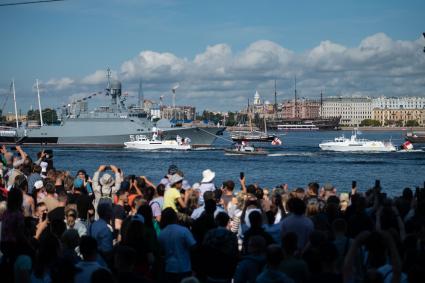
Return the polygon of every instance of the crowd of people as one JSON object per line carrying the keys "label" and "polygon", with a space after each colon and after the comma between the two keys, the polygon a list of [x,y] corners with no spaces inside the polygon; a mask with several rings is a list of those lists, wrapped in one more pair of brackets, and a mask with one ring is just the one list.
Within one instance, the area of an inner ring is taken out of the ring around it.
{"label": "crowd of people", "polygon": [[207,282],[211,283],[242,282],[282,282],[286,283],[331,282],[418,283],[425,279],[425,189],[404,188],[400,196],[388,197],[377,181],[371,189],[359,191],[355,183],[344,193],[330,184],[309,183],[303,188],[289,188],[286,183],[273,188],[263,188],[258,184],[247,184],[250,175],[242,175],[236,180],[224,180],[219,186],[215,173],[209,169],[203,170],[200,182],[191,185],[176,165],[165,165],[164,178],[156,184],[145,176],[125,174],[117,165],[101,165],[91,177],[83,168],[74,175],[67,171],[55,169],[52,152],[42,151],[33,159],[19,146],[10,152],[3,145],[1,149],[0,210],[0,282],[103,282]]}

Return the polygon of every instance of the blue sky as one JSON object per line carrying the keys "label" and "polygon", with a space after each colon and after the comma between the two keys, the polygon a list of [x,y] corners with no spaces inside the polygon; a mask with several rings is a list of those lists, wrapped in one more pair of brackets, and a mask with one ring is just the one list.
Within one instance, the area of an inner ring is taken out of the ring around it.
{"label": "blue sky", "polygon": [[[299,75],[301,91],[305,96],[316,96],[319,89],[326,89],[329,95],[401,95],[425,95],[424,61],[415,50],[424,41],[419,37],[425,30],[425,1],[204,1],[82,0],[69,0],[61,2],[33,5],[0,7],[0,104],[6,94],[11,78],[15,78],[19,104],[23,111],[36,104],[32,85],[36,77],[44,82],[43,105],[57,106],[74,98],[102,90],[104,83],[97,75],[96,80],[85,80],[88,76],[109,66],[123,82],[131,96],[137,91],[137,78],[144,77],[146,97],[153,99],[164,93],[175,83],[180,82],[180,104],[193,104],[202,109],[228,110],[237,109],[258,89],[265,99],[271,99],[273,77],[277,78],[281,99],[291,96],[292,76]],[[357,60],[362,49],[362,42],[383,54],[381,60]],[[384,52],[377,50],[382,41],[388,44]],[[329,69],[321,68],[325,63],[333,62]],[[0,3],[17,2],[21,0],[1,0]],[[204,60],[201,65],[195,58],[200,55]],[[388,66],[389,57],[394,59],[394,65]],[[372,74],[363,75],[370,69],[376,69]],[[279,64],[273,65],[274,58],[278,58]],[[388,71],[385,77],[380,70]],[[268,68],[276,70],[272,74]]]}

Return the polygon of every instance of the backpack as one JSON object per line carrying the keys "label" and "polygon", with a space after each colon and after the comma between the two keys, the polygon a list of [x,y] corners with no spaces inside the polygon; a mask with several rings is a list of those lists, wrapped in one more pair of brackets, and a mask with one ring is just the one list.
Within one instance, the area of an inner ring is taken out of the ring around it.
{"label": "backpack", "polygon": [[111,207],[113,203],[112,194],[112,188],[110,188],[109,197],[108,195],[104,195],[103,190],[103,186],[99,184],[100,186],[100,190],[101,196],[99,200],[98,205],[105,203],[111,205]]}

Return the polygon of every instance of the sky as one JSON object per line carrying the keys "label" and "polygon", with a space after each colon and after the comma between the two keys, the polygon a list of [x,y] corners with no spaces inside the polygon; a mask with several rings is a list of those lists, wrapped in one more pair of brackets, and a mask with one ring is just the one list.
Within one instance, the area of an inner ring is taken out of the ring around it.
{"label": "sky", "polygon": [[[0,105],[5,113],[13,110],[13,99],[10,94],[10,81],[15,80],[18,107],[23,112],[37,105],[34,81],[39,78],[43,107],[57,107],[105,90],[106,84],[106,68],[111,68],[114,79],[122,81],[123,92],[128,94],[127,104],[136,103],[140,79],[142,81],[145,98],[157,101],[162,94],[166,103],[171,104],[173,86],[179,84],[176,94],[176,105],[195,105],[200,110],[228,111],[242,109],[257,89],[263,99],[273,102],[275,79],[279,101],[293,97],[295,75],[299,96],[317,99],[322,91],[325,96],[425,96],[425,39],[421,36],[425,29],[425,1],[359,0],[285,1],[220,1],[122,0],[67,0],[49,3],[14,6],[0,6]],[[99,94],[89,102],[92,107],[108,104],[108,98]],[[0,0],[0,4],[21,2],[25,0]]]}

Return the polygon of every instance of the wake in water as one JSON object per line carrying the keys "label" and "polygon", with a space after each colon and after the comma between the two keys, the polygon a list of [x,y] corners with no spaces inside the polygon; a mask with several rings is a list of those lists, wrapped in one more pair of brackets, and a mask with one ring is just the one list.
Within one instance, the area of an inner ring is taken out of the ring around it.
{"label": "wake in water", "polygon": [[317,155],[317,152],[284,152],[282,153],[273,153],[266,155],[269,156],[273,157],[286,156],[312,156]]}

